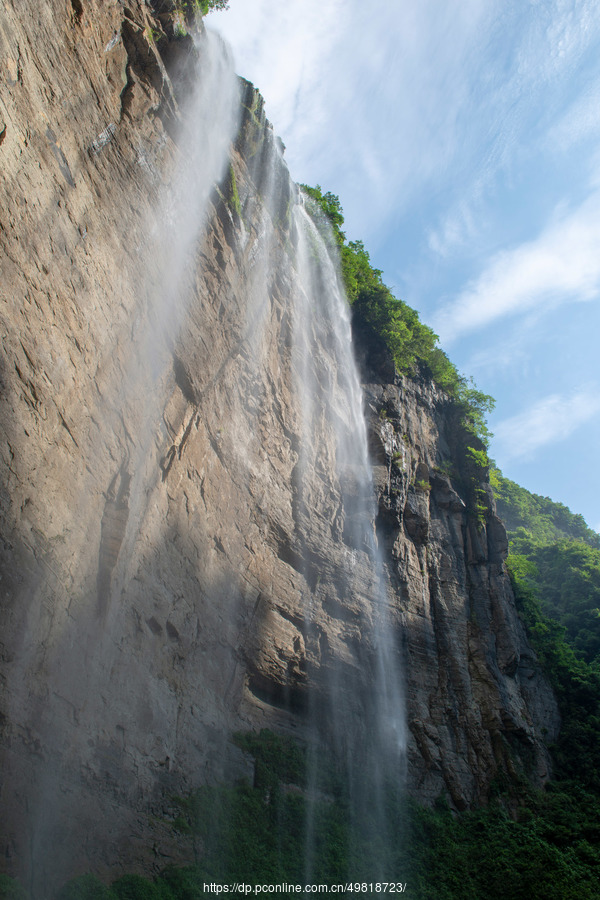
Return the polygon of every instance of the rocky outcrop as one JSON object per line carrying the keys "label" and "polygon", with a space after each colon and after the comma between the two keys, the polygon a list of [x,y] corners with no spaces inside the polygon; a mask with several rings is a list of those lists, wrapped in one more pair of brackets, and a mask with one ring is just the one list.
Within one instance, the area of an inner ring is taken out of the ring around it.
{"label": "rocky outcrop", "polygon": [[[345,682],[347,710],[361,710],[361,687],[368,679],[370,603],[374,578],[367,552],[348,541],[332,426],[321,416],[313,445],[301,447],[302,418],[293,386],[291,293],[297,288],[289,260],[294,237],[289,212],[296,194],[258,95],[246,82],[241,88],[242,120],[227,175],[209,197],[207,229],[165,265],[164,243],[174,214],[163,186],[175,183],[191,70],[203,63],[169,3],[109,0],[7,0],[0,15],[0,45],[9,77],[0,90],[2,359],[1,364],[1,608],[2,858],[8,873],[24,875],[38,894],[80,870],[115,871],[163,865],[180,853],[163,820],[170,796],[206,782],[245,775],[249,763],[230,741],[232,731],[268,725],[303,737],[314,709],[328,710],[327,685]],[[484,800],[495,774],[521,770],[534,779],[546,778],[548,762],[541,735],[557,731],[556,707],[524,637],[503,565],[506,536],[490,505],[482,527],[472,520],[454,470],[453,427],[444,399],[431,385],[386,374],[374,380],[369,359],[364,370],[379,507],[377,530],[391,586],[391,625],[405,669],[409,790],[428,802],[444,792],[457,810]],[[185,306],[156,306],[176,279]],[[327,369],[325,345],[313,361],[319,379]],[[353,569],[352,594],[339,573]]]}
{"label": "rocky outcrop", "polygon": [[394,384],[367,384],[366,388],[374,444],[380,447],[379,464],[376,468],[379,497],[379,535],[386,548],[397,606],[398,625],[404,640],[408,722],[411,735],[408,755],[409,787],[419,798],[431,801],[445,791],[456,810],[486,801],[492,780],[502,773],[514,778],[520,775],[541,784],[550,774],[541,735],[556,735],[559,723],[554,698],[538,668],[517,613],[504,565],[508,547],[505,529],[496,515],[488,486],[486,515],[478,517],[472,509],[461,472],[460,456],[452,452],[460,424],[449,414],[447,401],[432,384],[398,378]]}

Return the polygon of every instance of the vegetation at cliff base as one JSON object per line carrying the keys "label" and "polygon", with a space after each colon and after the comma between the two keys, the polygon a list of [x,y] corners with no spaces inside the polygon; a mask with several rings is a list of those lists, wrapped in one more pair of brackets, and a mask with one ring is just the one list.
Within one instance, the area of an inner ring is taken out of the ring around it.
{"label": "vegetation at cliff base", "polygon": [[[152,880],[136,875],[121,876],[108,887],[89,874],[67,883],[55,900],[194,900],[205,895],[204,884],[313,884],[334,885],[368,881],[380,855],[392,882],[406,884],[405,896],[414,900],[485,900],[493,896],[510,900],[593,900],[600,895],[600,820],[597,797],[580,784],[552,785],[544,792],[534,790],[525,782],[511,786],[510,798],[501,782],[486,808],[454,816],[444,801],[427,810],[392,789],[386,795],[386,815],[390,837],[389,846],[384,848],[382,835],[365,828],[361,835],[351,831],[347,789],[328,757],[321,760],[318,788],[309,801],[307,750],[292,740],[267,731],[237,735],[235,742],[255,759],[254,782],[242,781],[236,785],[203,787],[175,801],[176,813],[171,822],[190,858],[188,867],[168,867]],[[313,850],[308,864],[308,840]]]}
{"label": "vegetation at cliff base", "polygon": [[28,900],[28,895],[19,882],[6,875],[0,874],[0,900]]}

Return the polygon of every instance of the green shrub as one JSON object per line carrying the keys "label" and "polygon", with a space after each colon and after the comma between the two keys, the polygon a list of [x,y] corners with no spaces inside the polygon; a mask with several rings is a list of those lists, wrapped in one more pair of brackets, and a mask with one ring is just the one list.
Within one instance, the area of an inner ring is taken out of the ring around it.
{"label": "green shrub", "polygon": [[6,875],[0,874],[0,900],[28,900],[28,894],[18,881]]}
{"label": "green shrub", "polygon": [[254,786],[260,788],[270,788],[279,783],[292,783],[298,785],[304,785],[306,777],[306,760],[305,753],[298,743],[291,738],[278,735],[267,729],[262,729],[259,734],[251,732],[234,734],[234,741],[238,747],[253,756],[255,760],[255,767]]}
{"label": "green shrub", "polygon": [[129,874],[123,876],[112,883],[111,888],[113,895],[120,900],[173,900],[173,895],[168,885],[164,882],[155,883],[137,874]]}
{"label": "green shrub", "polygon": [[427,492],[431,491],[431,485],[428,481],[422,480],[418,480],[413,484],[416,491],[423,492]]}
{"label": "green shrub", "polygon": [[170,866],[162,872],[160,877],[156,882],[167,886],[171,892],[174,900],[196,900],[204,896],[203,883],[203,879],[197,868],[193,866],[181,868]]}
{"label": "green shrub", "polygon": [[493,468],[490,474],[490,481],[493,487],[499,514],[505,522],[508,530],[514,536],[521,527],[538,542],[550,542],[563,540],[583,542],[589,546],[600,550],[600,535],[588,527],[583,516],[573,513],[564,504],[558,503],[546,497],[532,493],[504,476],[498,468]]}
{"label": "green shrub", "polygon": [[71,880],[65,885],[57,896],[56,900],[115,900],[115,894],[95,876],[90,874],[86,874]]}

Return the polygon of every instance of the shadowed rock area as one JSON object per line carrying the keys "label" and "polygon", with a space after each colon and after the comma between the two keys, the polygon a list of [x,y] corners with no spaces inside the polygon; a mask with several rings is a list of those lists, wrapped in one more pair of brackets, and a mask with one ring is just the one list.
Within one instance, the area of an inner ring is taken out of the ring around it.
{"label": "shadowed rock area", "polygon": [[[232,731],[268,727],[305,738],[309,709],[328,711],[327,687],[334,677],[349,685],[345,704],[361,716],[369,696],[370,606],[374,577],[367,552],[351,543],[330,421],[320,421],[315,442],[300,467],[302,425],[294,387],[290,294],[296,287],[290,252],[295,239],[289,211],[297,196],[257,92],[246,81],[240,84],[240,121],[229,165],[208,199],[206,226],[178,256],[163,257],[173,215],[168,193],[181,163],[185,114],[204,49],[175,27],[172,4],[109,0],[6,0],[0,13],[0,49],[8,74],[0,89],[0,225],[2,357],[0,361],[0,502],[1,866],[40,895],[73,874],[158,869],[181,857],[168,825],[169,797],[203,784],[248,775],[248,759],[230,742]],[[549,774],[544,740],[552,741],[559,724],[554,698],[525,639],[503,563],[508,544],[490,499],[482,525],[471,515],[459,475],[460,429],[446,397],[427,381],[400,377],[357,329],[378,505],[377,534],[389,582],[390,624],[405,678],[408,791],[430,804],[442,793],[456,810],[484,801],[498,772],[542,782]],[[176,281],[183,305],[156,306]],[[325,377],[328,347],[314,354],[315,377]],[[352,566],[354,591],[347,594],[339,575]]]}

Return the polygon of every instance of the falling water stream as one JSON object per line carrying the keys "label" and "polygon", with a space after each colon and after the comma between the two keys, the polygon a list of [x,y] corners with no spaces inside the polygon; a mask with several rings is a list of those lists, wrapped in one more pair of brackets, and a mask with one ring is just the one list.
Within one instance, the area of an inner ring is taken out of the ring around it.
{"label": "falling water stream", "polygon": [[[374,863],[373,877],[385,878],[386,850],[393,836],[387,833],[385,806],[387,786],[402,784],[406,738],[404,704],[397,638],[389,608],[387,577],[375,530],[377,507],[363,406],[363,395],[353,351],[350,311],[340,275],[338,252],[329,223],[313,202],[301,194],[293,211],[293,227],[297,237],[295,261],[298,285],[294,295],[294,347],[296,383],[303,421],[298,491],[302,499],[302,486],[310,479],[309,467],[318,465],[319,439],[324,423],[334,431],[335,460],[333,465],[341,497],[346,566],[337,575],[339,594],[349,602],[362,593],[361,646],[356,650],[361,672],[352,672],[345,664],[333,664],[327,675],[325,704],[311,704],[311,775],[313,792],[317,793],[318,761],[323,752],[322,739],[332,745],[347,784],[351,841],[378,845],[379,857]],[[308,814],[306,878],[311,879],[314,852]],[[364,570],[370,575],[369,597],[364,598]],[[307,631],[311,629],[311,609],[305,609]]]}

